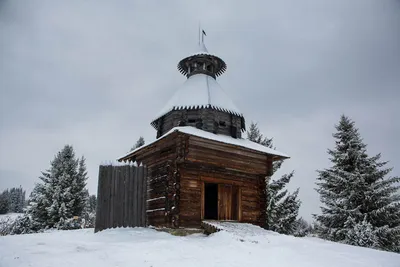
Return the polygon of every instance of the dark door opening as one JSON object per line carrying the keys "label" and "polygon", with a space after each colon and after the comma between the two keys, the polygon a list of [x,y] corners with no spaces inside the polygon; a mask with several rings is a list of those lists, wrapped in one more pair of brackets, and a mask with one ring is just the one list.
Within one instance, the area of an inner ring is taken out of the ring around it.
{"label": "dark door opening", "polygon": [[205,183],[204,206],[204,219],[218,220],[218,184],[206,183]]}

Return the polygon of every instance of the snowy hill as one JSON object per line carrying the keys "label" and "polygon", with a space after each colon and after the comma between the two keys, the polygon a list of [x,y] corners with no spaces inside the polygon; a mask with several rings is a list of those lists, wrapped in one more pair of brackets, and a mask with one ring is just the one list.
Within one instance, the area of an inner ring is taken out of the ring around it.
{"label": "snowy hill", "polygon": [[172,267],[185,266],[233,266],[304,267],[336,266],[345,267],[378,267],[400,267],[400,255],[381,251],[333,243],[314,238],[296,238],[256,229],[244,233],[242,230],[222,231],[207,237],[201,234],[196,234],[184,237],[173,236],[166,233],[144,228],[125,229],[121,228],[104,231],[94,234],[92,229],[69,231],[53,231],[48,233],[0,237],[0,266],[20,267],[25,266],[45,267],[50,266],[68,267],[79,266],[95,267],[124,266]]}

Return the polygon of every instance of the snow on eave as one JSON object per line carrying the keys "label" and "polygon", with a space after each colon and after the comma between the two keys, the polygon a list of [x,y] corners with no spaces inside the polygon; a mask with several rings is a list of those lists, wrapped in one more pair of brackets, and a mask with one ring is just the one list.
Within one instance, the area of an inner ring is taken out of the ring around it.
{"label": "snow on eave", "polygon": [[109,161],[105,161],[101,162],[100,166],[133,166],[137,167],[138,166],[136,162],[128,162],[128,163],[116,161],[114,160],[107,160]]}
{"label": "snow on eave", "polygon": [[129,157],[133,155],[137,152],[148,147],[152,145],[158,141],[165,138],[166,137],[174,132],[175,132],[174,128],[172,129],[157,139],[149,143],[139,147],[129,152],[123,156],[117,159],[117,161],[121,162],[122,161],[128,160]]}
{"label": "snow on eave", "polygon": [[150,146],[156,142],[166,137],[175,132],[179,132],[210,140],[241,147],[260,152],[266,154],[270,155],[277,156],[283,159],[291,158],[286,154],[267,147],[251,141],[246,139],[236,139],[232,137],[225,135],[216,134],[204,131],[191,126],[184,126],[182,127],[174,127],[169,131],[159,138],[148,144],[138,148],[134,150],[119,158],[118,161],[126,160],[140,150]]}
{"label": "snow on eave", "polygon": [[230,136],[211,133],[212,132],[208,132],[189,126],[185,126],[183,127],[176,127],[171,130],[173,130],[188,134],[202,138],[206,139],[220,142],[237,146],[249,149],[263,153],[280,157],[285,159],[290,158],[287,154],[278,151],[259,144],[246,139],[238,138],[234,138]]}

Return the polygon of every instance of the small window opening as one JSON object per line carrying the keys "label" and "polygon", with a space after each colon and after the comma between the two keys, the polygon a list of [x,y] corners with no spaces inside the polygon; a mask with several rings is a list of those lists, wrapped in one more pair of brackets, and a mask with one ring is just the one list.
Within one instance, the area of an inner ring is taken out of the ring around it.
{"label": "small window opening", "polygon": [[224,121],[219,121],[219,126],[224,127],[226,127],[226,122]]}
{"label": "small window opening", "polygon": [[195,123],[196,121],[196,119],[188,119],[188,123]]}

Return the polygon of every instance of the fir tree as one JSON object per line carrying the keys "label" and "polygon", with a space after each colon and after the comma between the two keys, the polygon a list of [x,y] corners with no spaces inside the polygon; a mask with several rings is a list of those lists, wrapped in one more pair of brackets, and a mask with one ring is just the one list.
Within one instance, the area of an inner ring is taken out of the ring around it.
{"label": "fir tree", "polygon": [[305,220],[301,217],[298,219],[297,220],[295,226],[294,236],[301,237],[303,237],[309,235],[312,231],[312,226]]}
{"label": "fir tree", "polygon": [[[51,204],[51,200],[49,190],[47,190],[50,186],[49,182],[45,182],[43,183],[36,183],[35,186],[30,195],[27,212],[34,222],[40,228],[46,228],[48,225],[47,220],[48,222],[48,214],[46,208]],[[42,179],[43,177],[39,177]]]}
{"label": "fir tree", "polygon": [[25,192],[22,188],[21,186],[18,188],[11,188],[8,192],[9,212],[22,213],[25,205]]}
{"label": "fir tree", "polygon": [[318,225],[319,236],[327,239],[344,243],[400,252],[400,210],[399,177],[386,177],[392,169],[384,166],[388,163],[380,161],[381,155],[369,157],[364,143],[353,121],[342,114],[339,124],[335,126],[337,132],[333,134],[336,144],[335,149],[328,150],[332,164],[330,168],[318,171],[317,186],[316,190],[320,195],[320,199],[323,204],[321,208],[322,215],[315,215]]}
{"label": "fir tree", "polygon": [[131,148],[131,152],[132,151],[144,145],[145,143],[145,141],[143,137],[141,135],[140,137],[137,141],[135,145]]}
{"label": "fir tree", "polygon": [[18,187],[18,203],[16,208],[16,212],[22,213],[23,211],[24,213],[25,203],[25,198],[26,192],[22,189],[21,185],[19,189]]}
{"label": "fir tree", "polygon": [[71,190],[75,200],[74,202],[73,209],[72,211],[74,215],[78,216],[82,215],[86,206],[86,203],[88,199],[88,194],[86,194],[86,182],[88,178],[87,177],[86,164],[86,160],[83,156],[79,161],[78,172],[78,174],[73,184],[73,186]]}
{"label": "fir tree", "polygon": [[0,195],[0,214],[6,214],[9,210],[9,203],[8,190],[4,190]]}
{"label": "fir tree", "polygon": [[31,195],[28,211],[32,218],[35,224],[39,224],[42,228],[49,227],[60,227],[70,218],[74,216],[82,216],[86,203],[85,189],[87,177],[85,162],[83,157],[79,160],[75,159],[75,154],[72,146],[66,145],[55,157],[51,164],[50,169],[42,173],[41,180],[43,182],[36,185]]}
{"label": "fir tree", "polygon": [[85,221],[84,226],[86,228],[90,227],[88,228],[94,227],[95,220],[96,214],[97,199],[96,195],[90,195],[89,197],[89,193],[87,190],[87,200],[86,204],[84,217]]}
{"label": "fir tree", "polygon": [[[294,172],[284,175],[277,180],[267,179],[266,192],[267,202],[266,215],[267,219],[265,223],[265,228],[274,231],[285,234],[293,234],[296,227],[296,221],[301,203],[298,197],[299,189],[290,194],[285,188],[293,176]],[[273,148],[273,140],[265,137],[261,134],[256,123],[251,123],[249,130],[247,133],[247,138],[251,141],[261,144],[270,148]],[[274,162],[273,169],[273,174],[281,167],[282,161]]]}
{"label": "fir tree", "polygon": [[8,198],[9,196],[9,212],[16,212],[18,201],[18,190],[17,192],[16,188],[11,188],[9,191]]}
{"label": "fir tree", "polygon": [[96,195],[91,195],[88,200],[88,204],[89,212],[96,212],[97,203],[97,199]]}

